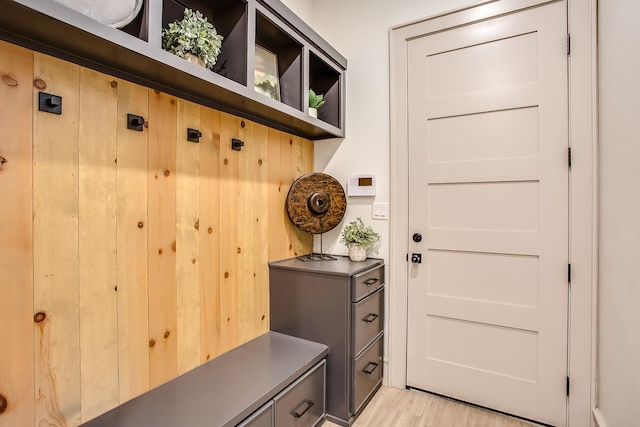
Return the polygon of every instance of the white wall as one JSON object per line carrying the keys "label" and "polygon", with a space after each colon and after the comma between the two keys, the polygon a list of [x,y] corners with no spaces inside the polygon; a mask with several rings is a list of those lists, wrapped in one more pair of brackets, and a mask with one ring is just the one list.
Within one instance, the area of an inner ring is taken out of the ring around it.
{"label": "white wall", "polygon": [[281,0],[283,4],[284,4],[290,9],[299,17],[308,24],[313,27],[312,22],[313,19],[312,14],[312,0]]}
{"label": "white wall", "polygon": [[600,198],[599,327],[599,391],[598,395],[600,415],[609,427],[621,427],[639,425],[640,421],[640,258],[640,128],[637,123],[640,112],[640,26],[637,21],[640,16],[640,3],[633,0],[605,0],[599,2],[599,52],[600,118],[599,122]]}

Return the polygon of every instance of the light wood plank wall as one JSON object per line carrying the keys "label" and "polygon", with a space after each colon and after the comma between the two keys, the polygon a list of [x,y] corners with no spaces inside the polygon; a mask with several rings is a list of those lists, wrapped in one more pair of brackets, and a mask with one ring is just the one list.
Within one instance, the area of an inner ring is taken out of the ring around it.
{"label": "light wood plank wall", "polygon": [[[0,41],[0,172],[0,326],[0,426],[76,426],[269,330],[267,261],[308,253],[311,238],[290,225],[284,204],[289,187],[298,176],[313,170],[313,142],[57,59]],[[37,98],[40,91],[63,96],[62,115],[38,112]],[[144,131],[127,130],[127,112],[145,117]],[[186,141],[188,127],[202,131],[199,144]],[[245,142],[242,152],[230,150],[232,137]]]}

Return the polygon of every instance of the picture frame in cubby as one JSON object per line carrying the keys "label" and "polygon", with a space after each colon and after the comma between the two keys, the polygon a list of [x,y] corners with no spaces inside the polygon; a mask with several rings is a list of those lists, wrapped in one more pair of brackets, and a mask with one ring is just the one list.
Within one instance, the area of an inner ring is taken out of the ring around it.
{"label": "picture frame in cubby", "polygon": [[278,67],[278,59],[276,54],[257,44],[255,46],[254,69],[254,88],[257,92],[267,96],[277,101],[281,101]]}

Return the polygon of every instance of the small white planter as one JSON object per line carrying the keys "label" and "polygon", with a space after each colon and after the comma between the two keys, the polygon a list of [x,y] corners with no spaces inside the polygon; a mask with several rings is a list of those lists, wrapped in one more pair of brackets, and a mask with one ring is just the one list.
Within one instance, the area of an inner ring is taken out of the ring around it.
{"label": "small white planter", "polygon": [[349,247],[349,256],[352,261],[357,262],[364,261],[367,257],[367,249],[357,245],[352,245],[350,246]]}
{"label": "small white planter", "polygon": [[317,109],[315,108],[309,107],[309,115],[315,118],[317,118]]}

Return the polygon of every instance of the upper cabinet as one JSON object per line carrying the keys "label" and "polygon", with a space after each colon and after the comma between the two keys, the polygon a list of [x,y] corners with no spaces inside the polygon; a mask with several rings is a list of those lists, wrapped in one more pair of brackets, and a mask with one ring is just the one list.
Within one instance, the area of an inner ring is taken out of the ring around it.
{"label": "upper cabinet", "polygon": [[[0,0],[0,38],[155,88],[310,139],[320,139],[345,136],[345,87],[346,59],[278,0],[129,0],[133,6],[131,16],[116,17],[88,16],[74,9],[73,0]],[[170,23],[183,18],[185,8],[201,12],[223,37],[221,52],[211,71],[162,49],[162,30]],[[308,95],[309,89],[324,95],[325,103],[317,112],[317,118],[309,116]]]}

